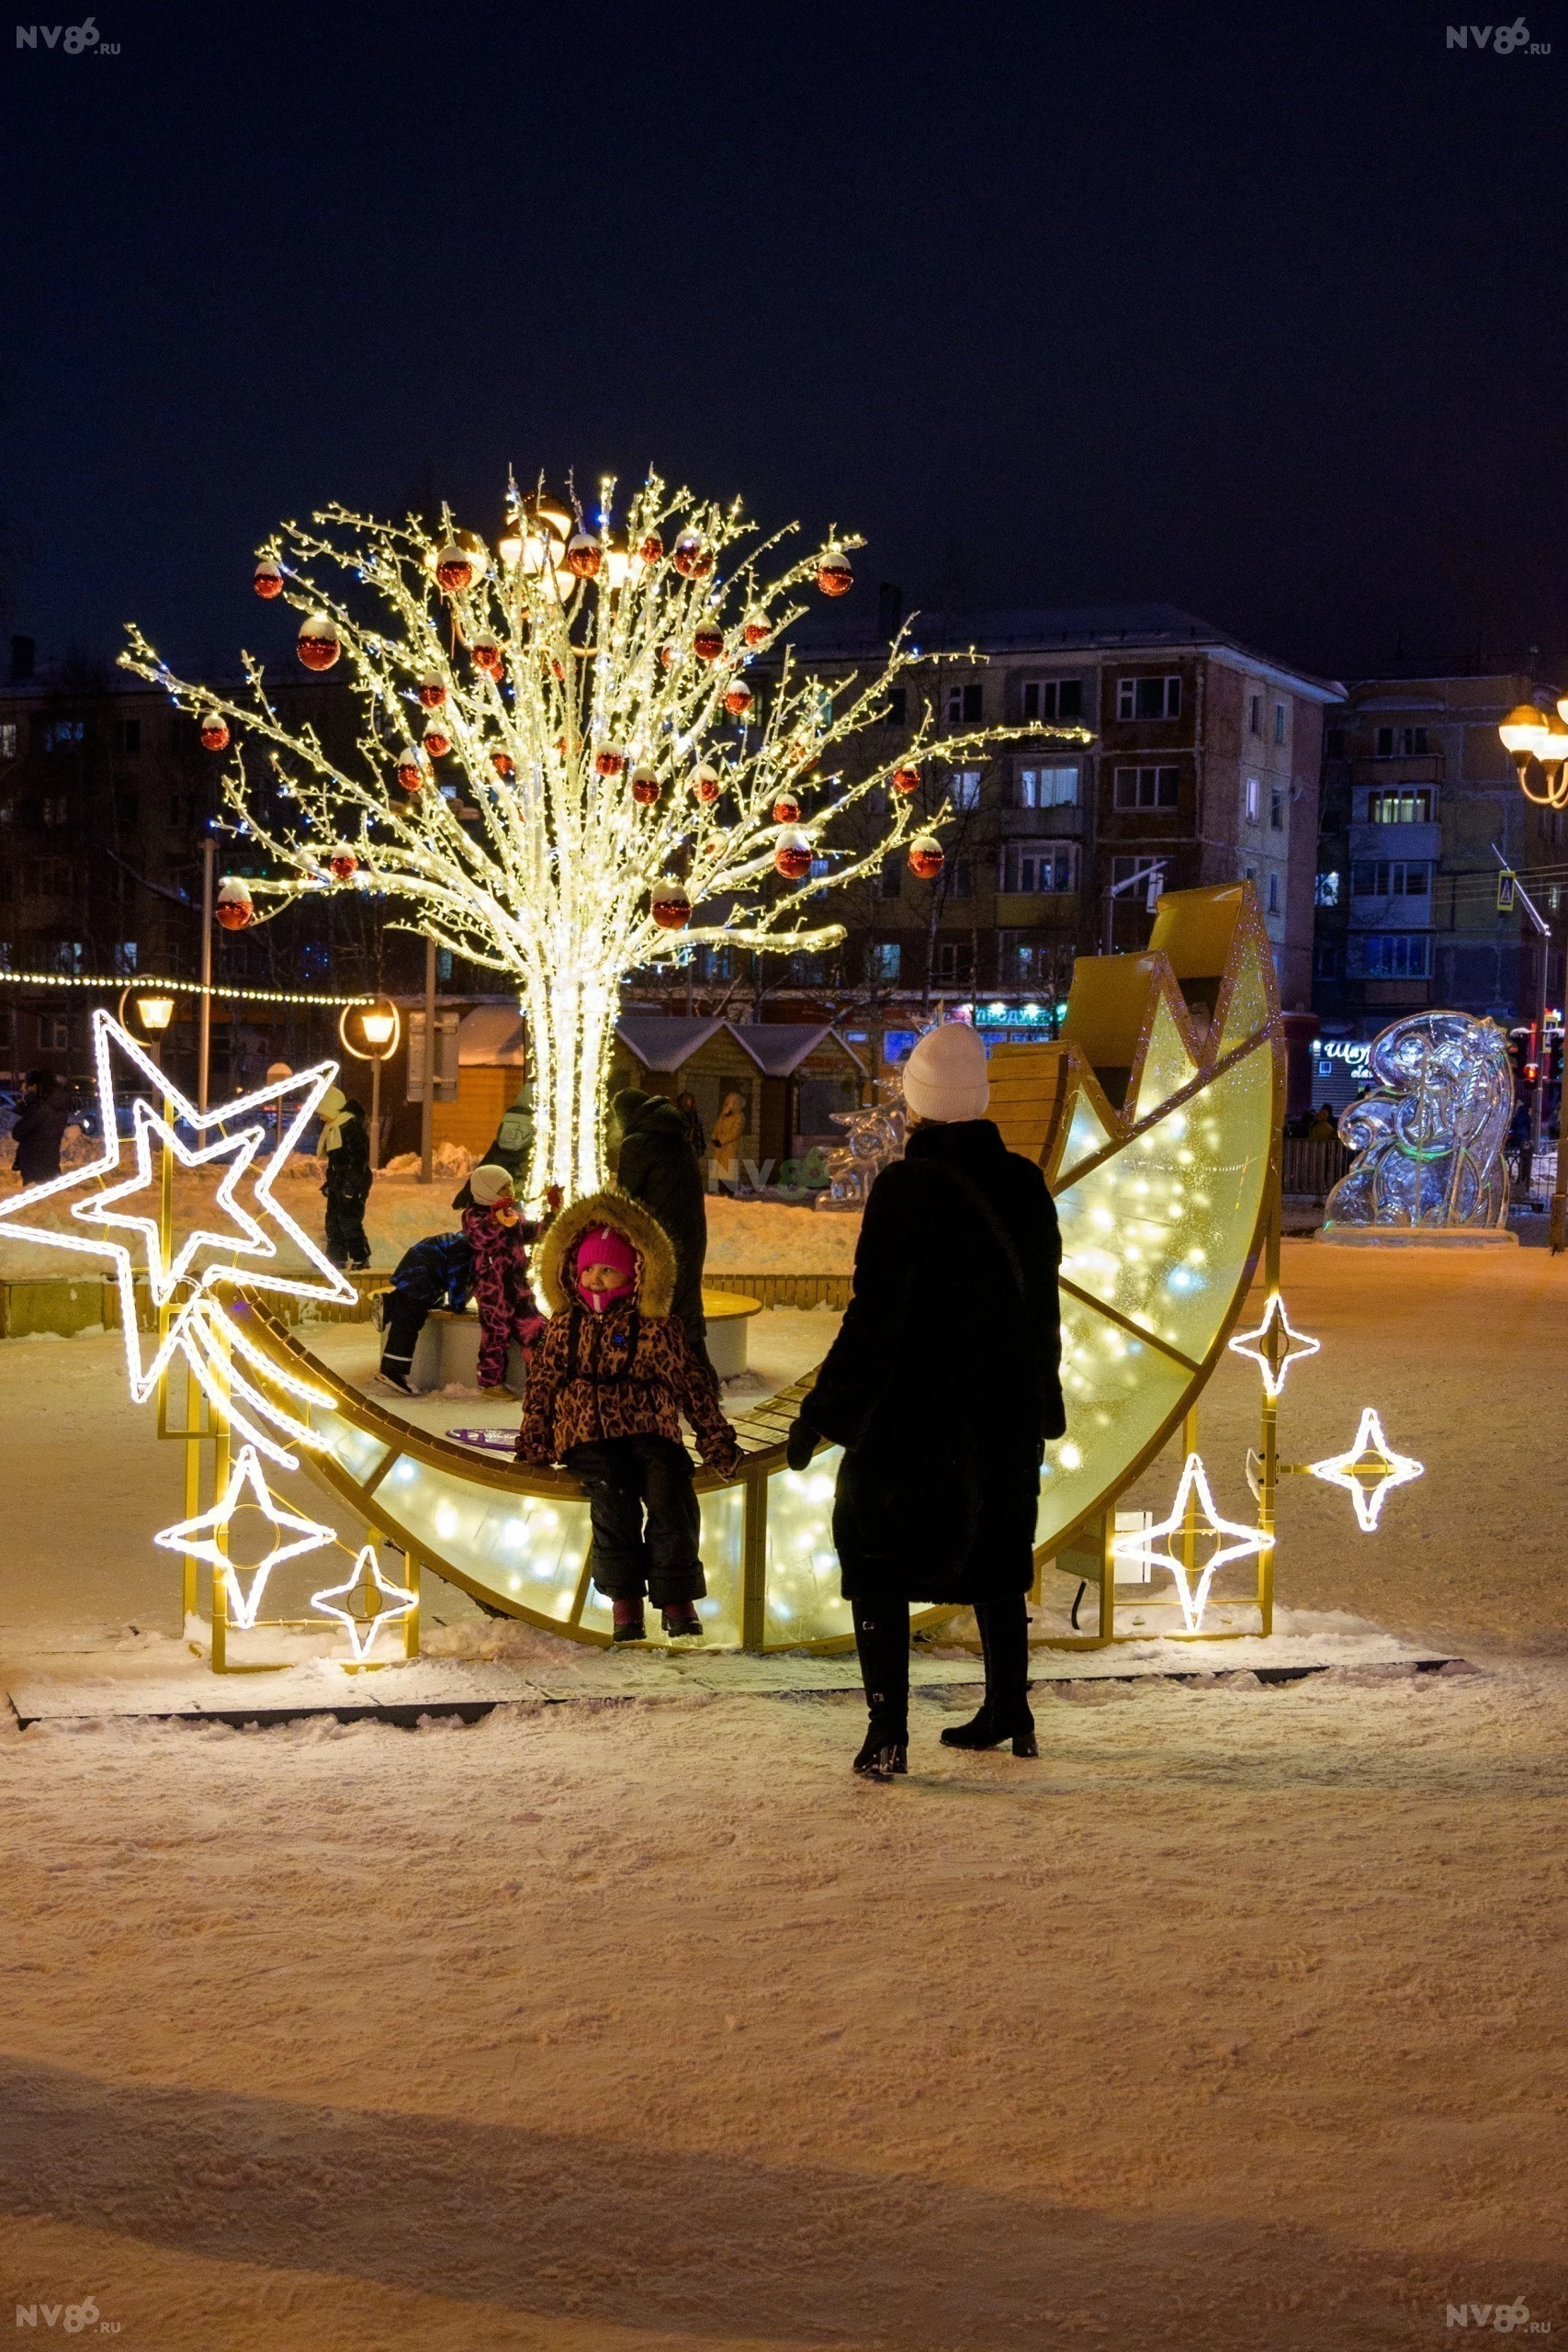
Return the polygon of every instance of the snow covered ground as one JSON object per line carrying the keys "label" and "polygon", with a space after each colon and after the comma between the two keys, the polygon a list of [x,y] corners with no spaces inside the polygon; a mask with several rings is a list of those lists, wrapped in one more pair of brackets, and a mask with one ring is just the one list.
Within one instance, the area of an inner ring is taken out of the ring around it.
{"label": "snow covered ground", "polygon": [[[1453,2340],[1448,2305],[1508,2306],[1568,2327],[1562,2020],[1568,1722],[1562,1390],[1568,1265],[1532,1250],[1481,1262],[1338,1253],[1305,1242],[1286,1250],[1290,1308],[1325,1353],[1292,1374],[1280,1426],[1289,1460],[1345,1448],[1365,1402],[1427,1475],[1391,1498],[1378,1536],[1359,1535],[1345,1497],[1302,1478],[1284,1487],[1279,1583],[1294,1624],[1366,1645],[1374,1630],[1482,1669],[1427,1675],[1362,1662],[1298,1685],[1058,1682],[1039,1696],[1041,1762],[943,1751],[936,1729],[968,1702],[942,1682],[917,1695],[908,1783],[867,1788],[847,1771],[862,1718],[852,1693],[731,1694],[716,1672],[671,1696],[519,1697],[474,1727],[152,1725],[0,1728],[0,1884],[5,1890],[0,2305],[94,2305],[133,2347],[530,2346],[555,2352],[1169,2344],[1213,2348],[1407,2346]],[[102,1668],[107,1633],[149,1669],[177,1645],[177,1569],[145,1536],[179,1510],[179,1458],[125,1402],[114,1339],[0,1343],[0,1421],[10,1480],[0,1595],[6,1678]],[[1241,1515],[1257,1374],[1231,1359],[1213,1383],[1200,1433],[1220,1510]],[[760,1316],[753,1354],[782,1378],[833,1328],[830,1316]],[[530,1634],[513,1677],[556,1687],[579,1653]],[[430,1601],[459,1650],[491,1635],[445,1590]],[[1168,1455],[1138,1498],[1165,1507],[1177,1472]]]}

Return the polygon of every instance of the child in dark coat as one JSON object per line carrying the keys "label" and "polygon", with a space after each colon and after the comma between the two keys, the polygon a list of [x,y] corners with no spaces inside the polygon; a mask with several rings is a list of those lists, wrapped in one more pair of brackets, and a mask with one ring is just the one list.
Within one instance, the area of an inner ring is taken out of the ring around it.
{"label": "child in dark coat", "polygon": [[498,1165],[480,1163],[469,1177],[472,1204],[463,1211],[463,1233],[473,1253],[474,1288],[481,1326],[477,1379],[484,1396],[509,1399],[516,1393],[504,1385],[509,1350],[513,1340],[529,1351],[544,1326],[528,1278],[528,1246],[542,1229],[537,1224],[523,1221],[509,1172]]}
{"label": "child in dark coat", "polygon": [[665,1633],[672,1639],[702,1637],[695,1602],[706,1590],[698,1548],[700,1516],[690,1459],[681,1439],[680,1416],[690,1421],[705,1464],[732,1476],[742,1459],[721,1407],[716,1377],[671,1309],[676,1261],[666,1234],[638,1204],[613,1191],[580,1200],[555,1220],[539,1253],[539,1276],[552,1315],[533,1351],[516,1452],[521,1462],[565,1464],[588,1491],[592,1530],[592,1579],[612,1603],[615,1642],[643,1639],[645,1595],[660,1608]]}
{"label": "child in dark coat", "polygon": [[433,1307],[444,1304],[454,1312],[463,1312],[474,1285],[474,1253],[466,1237],[457,1231],[429,1236],[413,1244],[399,1261],[382,1304],[383,1351],[380,1366],[380,1380],[403,1395],[413,1395],[408,1374],[419,1335]]}

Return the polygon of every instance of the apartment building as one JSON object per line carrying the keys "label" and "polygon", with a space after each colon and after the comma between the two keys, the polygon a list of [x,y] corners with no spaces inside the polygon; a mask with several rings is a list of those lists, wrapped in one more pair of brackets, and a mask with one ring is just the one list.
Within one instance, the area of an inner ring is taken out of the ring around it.
{"label": "apartment building", "polygon": [[1321,799],[1313,1001],[1326,1040],[1368,1041],[1400,1014],[1432,1005],[1487,1015],[1506,1024],[1532,1017],[1539,1002],[1540,947],[1521,907],[1498,882],[1505,867],[1521,871],[1548,920],[1559,910],[1568,855],[1552,836],[1551,814],[1530,810],[1496,729],[1506,710],[1521,701],[1552,705],[1557,690],[1526,673],[1358,681],[1326,723]]}
{"label": "apartment building", "polygon": [[[758,960],[757,985],[771,1002],[807,1000],[828,1018],[864,1017],[886,1029],[937,999],[970,1001],[981,1023],[1026,1035],[1066,993],[1076,956],[1134,948],[1148,936],[1157,891],[1245,878],[1253,882],[1273,946],[1284,1003],[1304,1008],[1310,1001],[1323,711],[1343,700],[1344,687],[1293,668],[1168,605],[986,612],[912,626],[911,643],[922,658],[894,692],[886,728],[869,730],[862,755],[869,764],[886,759],[929,705],[938,726],[938,750],[921,788],[933,808],[944,796],[953,808],[941,880],[923,884],[893,860],[869,887],[824,894],[823,914],[843,922],[850,936],[834,956]],[[886,636],[839,639],[803,633],[795,651],[827,680],[882,661]],[[979,724],[1020,729],[1018,739],[985,761],[942,760],[940,738]],[[721,949],[704,960],[696,993],[736,983],[735,959]],[[882,630],[897,625],[885,594]],[[767,693],[767,662],[758,663],[759,691]]]}

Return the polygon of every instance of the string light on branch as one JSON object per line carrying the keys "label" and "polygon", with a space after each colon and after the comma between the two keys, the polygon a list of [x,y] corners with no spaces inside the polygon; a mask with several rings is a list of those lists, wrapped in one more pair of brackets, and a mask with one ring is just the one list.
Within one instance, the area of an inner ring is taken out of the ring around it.
{"label": "string light on branch", "polygon": [[1391,1491],[1424,1475],[1424,1464],[1396,1453],[1387,1444],[1377,1411],[1370,1407],[1363,1409],[1354,1445],[1346,1453],[1306,1465],[1313,1476],[1345,1489],[1351,1496],[1360,1531],[1375,1532],[1383,1503]]}
{"label": "string light on branch", "polygon": [[1282,1393],[1291,1363],[1320,1352],[1321,1341],[1296,1332],[1290,1325],[1280,1293],[1270,1291],[1261,1322],[1256,1329],[1233,1337],[1228,1343],[1230,1351],[1258,1362],[1267,1397],[1275,1402]]}
{"label": "string light on branch", "polygon": [[[367,994],[346,996],[321,993],[250,989],[145,976],[135,984],[140,993],[154,995],[175,993],[205,995],[219,1001],[334,1008],[375,1002],[374,997]],[[30,970],[12,970],[0,966],[0,985],[126,992],[125,976],[99,976]]]}

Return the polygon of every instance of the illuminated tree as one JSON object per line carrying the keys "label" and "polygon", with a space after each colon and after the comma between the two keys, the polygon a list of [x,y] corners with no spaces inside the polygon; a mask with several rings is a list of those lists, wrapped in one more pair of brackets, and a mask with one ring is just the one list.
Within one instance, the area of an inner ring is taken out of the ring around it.
{"label": "illuminated tree", "polygon": [[[929,702],[897,752],[846,777],[851,741],[886,718],[890,685],[915,662],[902,633],[872,675],[819,679],[796,662],[786,641],[809,588],[836,596],[852,583],[845,538],[784,566],[781,534],[760,544],[738,504],[722,509],[649,479],[616,520],[608,481],[591,523],[568,501],[512,491],[494,553],[443,510],[439,527],[377,523],[337,507],[281,530],[262,552],[254,585],[299,610],[299,660],[315,673],[344,662],[360,710],[357,764],[331,759],[310,724],[285,725],[255,658],[243,656],[246,690],[238,701],[177,679],[134,627],[121,663],[199,715],[203,742],[231,756],[222,788],[231,823],[273,870],[220,892],[220,919],[239,929],[307,893],[337,889],[386,893],[406,909],[405,927],[515,985],[527,1027],[537,1123],[530,1193],[554,1182],[575,1194],[603,1181],[604,1092],[623,978],[637,968],[677,961],[701,944],[808,952],[835,944],[843,929],[815,919],[811,901],[902,852],[924,880],[941,873],[942,847],[912,817],[936,729]],[[974,753],[1004,730],[976,729],[941,738],[942,763]],[[766,690],[747,677],[748,664],[772,648]]]}

